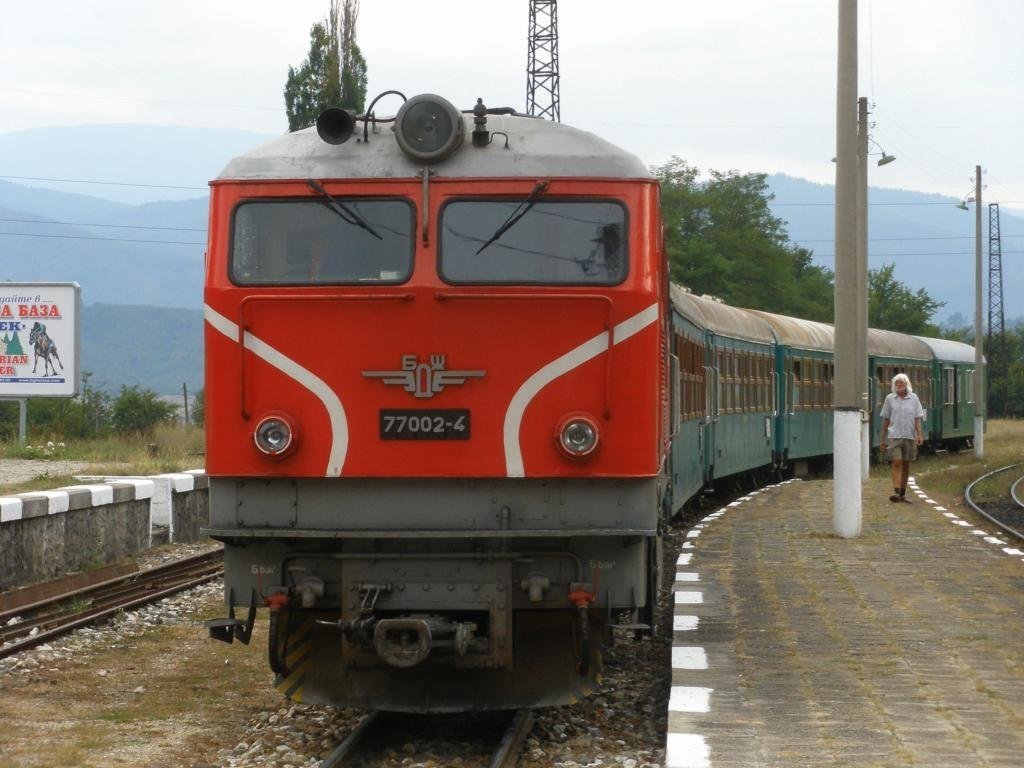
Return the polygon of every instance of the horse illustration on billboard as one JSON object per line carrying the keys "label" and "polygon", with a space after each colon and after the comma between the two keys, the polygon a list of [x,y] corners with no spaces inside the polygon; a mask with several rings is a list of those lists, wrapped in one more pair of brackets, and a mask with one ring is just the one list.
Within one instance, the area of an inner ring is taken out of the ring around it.
{"label": "horse illustration on billboard", "polygon": [[41,357],[44,362],[44,376],[57,375],[57,369],[50,358],[55,358],[62,371],[64,367],[59,357],[56,345],[46,332],[46,326],[39,322],[35,322],[30,332],[29,343],[34,347],[34,356],[33,373],[36,373],[38,361]]}

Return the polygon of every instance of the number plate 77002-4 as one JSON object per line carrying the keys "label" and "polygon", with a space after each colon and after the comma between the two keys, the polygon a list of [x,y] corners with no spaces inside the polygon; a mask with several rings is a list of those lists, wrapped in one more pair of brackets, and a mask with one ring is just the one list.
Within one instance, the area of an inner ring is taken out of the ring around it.
{"label": "number plate 77002-4", "polygon": [[468,440],[470,436],[470,413],[468,409],[383,409],[379,412],[380,418],[380,439],[385,440]]}

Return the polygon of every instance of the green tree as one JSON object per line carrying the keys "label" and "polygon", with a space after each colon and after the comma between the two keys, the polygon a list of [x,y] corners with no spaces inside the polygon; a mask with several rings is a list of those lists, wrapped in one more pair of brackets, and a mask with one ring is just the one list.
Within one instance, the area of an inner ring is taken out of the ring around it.
{"label": "green tree", "polygon": [[358,0],[343,0],[344,5],[339,7],[339,0],[331,0],[327,18],[311,26],[309,54],[298,69],[289,66],[284,95],[289,131],[296,131],[313,125],[319,113],[327,107],[335,106],[359,113],[364,109],[367,79],[365,60],[356,42],[355,32],[358,15]]}
{"label": "green tree", "polygon": [[711,171],[708,181],[699,181],[699,170],[674,156],[667,164],[652,169],[661,182],[661,204],[672,279],[699,294],[708,293],[736,306],[759,309],[828,322],[832,318],[833,292],[831,271],[812,264],[812,253],[791,243],[782,221],[771,214],[768,204],[772,198],[764,175]]}
{"label": "green tree", "polygon": [[153,390],[143,389],[136,385],[129,386],[123,385],[118,396],[113,403],[111,418],[113,429],[119,433],[147,433],[160,423],[173,421],[175,417],[175,409],[173,405],[160,399]]}
{"label": "green tree", "polygon": [[1006,331],[1002,340],[995,336],[991,345],[985,339],[984,353],[986,357],[988,416],[994,418],[1008,416],[1018,418],[1024,415],[1024,326]]}
{"label": "green tree", "polygon": [[[1005,347],[999,343],[990,344],[986,335],[983,350],[986,360],[987,415],[991,418],[1000,418],[1004,416],[1015,418],[1024,418],[1024,324],[1005,331]],[[975,336],[973,327],[965,324],[967,319],[961,315],[955,315],[954,319],[962,325],[944,328],[941,337],[973,345]]]}
{"label": "green tree", "polygon": [[[367,67],[365,59],[356,41],[356,25],[359,9],[359,0],[345,0],[342,17],[340,54],[341,62],[341,100],[338,106],[356,113],[362,113],[364,109],[367,84]],[[336,3],[332,1],[332,11],[336,14]]]}
{"label": "green tree", "polygon": [[201,426],[205,425],[205,389],[200,389],[194,394],[191,411],[191,418],[194,425]]}
{"label": "green tree", "polygon": [[82,385],[77,400],[79,406],[77,410],[74,426],[70,436],[85,438],[98,437],[109,431],[111,414],[111,395],[90,383],[93,375],[90,371],[81,371]]}
{"label": "green tree", "polygon": [[944,303],[934,299],[923,289],[914,292],[904,284],[894,278],[894,265],[890,264],[876,270],[869,270],[868,288],[869,292],[869,326],[910,334],[933,336],[939,336],[939,329],[930,322],[933,315]]}

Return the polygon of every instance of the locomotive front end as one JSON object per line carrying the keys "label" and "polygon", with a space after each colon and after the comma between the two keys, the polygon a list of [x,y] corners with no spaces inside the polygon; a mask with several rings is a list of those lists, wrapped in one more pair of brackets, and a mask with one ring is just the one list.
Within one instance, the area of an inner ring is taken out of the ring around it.
{"label": "locomotive front end", "polygon": [[281,691],[297,700],[391,710],[436,711],[540,706],[569,702],[589,692],[600,669],[600,640],[620,613],[639,626],[653,607],[665,442],[665,285],[655,184],[640,161],[594,136],[560,125],[483,107],[462,114],[437,96],[407,99],[393,120],[328,112],[315,129],[293,133],[233,161],[213,184],[206,296],[207,470],[211,478],[210,534],[224,542],[228,618],[210,624],[214,637],[247,641],[258,606],[270,609],[269,656]]}

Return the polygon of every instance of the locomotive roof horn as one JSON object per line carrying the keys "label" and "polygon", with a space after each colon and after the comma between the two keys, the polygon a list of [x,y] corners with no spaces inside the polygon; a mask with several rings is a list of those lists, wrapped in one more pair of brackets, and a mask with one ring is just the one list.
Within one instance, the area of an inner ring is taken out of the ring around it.
{"label": "locomotive roof horn", "polygon": [[316,120],[317,133],[324,142],[333,145],[339,145],[344,143],[352,136],[355,126],[355,116],[346,110],[336,107],[329,107],[320,112]]}

